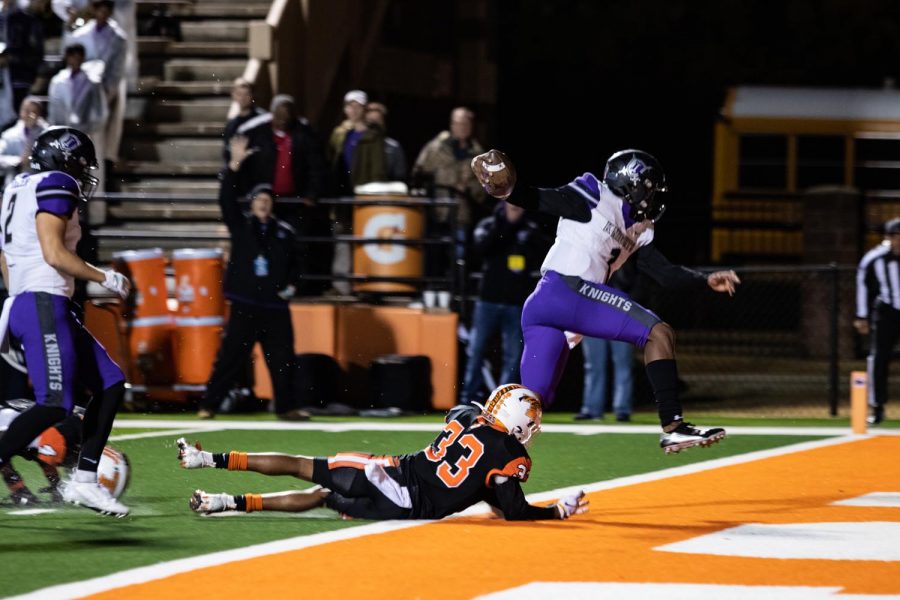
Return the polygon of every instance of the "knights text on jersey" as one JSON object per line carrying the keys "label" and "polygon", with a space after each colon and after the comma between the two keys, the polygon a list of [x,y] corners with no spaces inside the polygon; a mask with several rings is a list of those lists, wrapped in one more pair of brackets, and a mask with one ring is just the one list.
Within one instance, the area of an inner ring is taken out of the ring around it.
{"label": "knights text on jersey", "polygon": [[45,262],[37,234],[36,219],[38,213],[47,212],[67,220],[64,243],[66,248],[74,252],[81,235],[79,220],[75,213],[80,193],[78,182],[67,174],[55,171],[34,174],[20,174],[5,189],[0,210],[0,248],[6,257],[10,281],[6,283],[12,296],[27,292],[42,292],[71,297],[74,290],[74,278],[61,273]]}
{"label": "knights text on jersey", "polygon": [[494,485],[494,475],[526,481],[531,467],[531,460],[524,446],[511,436],[464,414],[450,420],[431,445],[422,451],[404,458],[415,481],[412,518],[438,519],[462,510],[485,499],[486,492]]}
{"label": "knights text on jersey", "polygon": [[653,241],[653,226],[649,221],[635,223],[629,218],[627,205],[592,174],[586,172],[567,186],[580,194],[591,208],[591,220],[585,223],[561,217],[558,223],[555,243],[548,253],[541,268],[541,272],[554,271],[563,275],[574,276],[595,283],[605,283],[610,275],[619,268],[636,249]]}

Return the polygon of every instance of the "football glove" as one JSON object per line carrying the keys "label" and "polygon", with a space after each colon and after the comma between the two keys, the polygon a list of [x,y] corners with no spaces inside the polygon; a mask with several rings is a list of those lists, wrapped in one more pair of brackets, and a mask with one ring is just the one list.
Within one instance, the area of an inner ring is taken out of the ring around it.
{"label": "football glove", "polygon": [[131,285],[128,279],[120,273],[113,270],[108,270],[104,272],[105,274],[105,280],[100,284],[106,289],[118,295],[121,299],[125,299],[130,294]]}
{"label": "football glove", "polygon": [[576,494],[567,495],[557,501],[556,506],[559,512],[560,519],[564,520],[576,514],[582,514],[588,512],[589,508],[589,500],[586,499],[584,491],[581,491]]}
{"label": "football glove", "polygon": [[289,285],[276,294],[283,300],[287,301],[291,300],[294,296],[296,289],[294,285]]}

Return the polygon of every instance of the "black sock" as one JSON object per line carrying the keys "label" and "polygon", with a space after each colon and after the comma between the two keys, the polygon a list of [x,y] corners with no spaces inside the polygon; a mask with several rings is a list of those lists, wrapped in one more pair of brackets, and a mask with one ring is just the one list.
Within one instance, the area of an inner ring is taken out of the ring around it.
{"label": "black sock", "polygon": [[124,397],[125,388],[123,382],[119,382],[104,390],[100,396],[93,397],[87,407],[83,421],[83,443],[78,463],[78,470],[96,472],[100,457],[108,439],[117,411]]}
{"label": "black sock", "polygon": [[651,362],[646,365],[646,371],[655,399],[661,424],[664,429],[671,424],[682,419],[682,409],[678,395],[678,383],[676,363],[675,359],[663,359]]}
{"label": "black sock", "polygon": [[244,495],[235,495],[233,497],[236,504],[236,510],[246,512],[246,499]]}
{"label": "black sock", "polygon": [[227,469],[228,467],[229,453],[212,453],[215,468],[222,469]]}
{"label": "black sock", "polygon": [[42,405],[35,405],[19,415],[0,438],[0,465],[8,463],[11,457],[24,449],[45,430],[66,417],[67,411],[61,407],[50,407]]}

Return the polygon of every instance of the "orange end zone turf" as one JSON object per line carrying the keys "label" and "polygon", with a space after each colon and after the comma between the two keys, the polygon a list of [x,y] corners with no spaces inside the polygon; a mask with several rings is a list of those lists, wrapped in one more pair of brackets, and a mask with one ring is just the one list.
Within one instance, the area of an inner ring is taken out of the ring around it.
{"label": "orange end zone turf", "polygon": [[[900,522],[900,509],[832,505],[839,501],[879,491],[900,491],[900,437],[880,437],[839,444],[590,494],[591,513],[563,522],[508,523],[488,518],[456,519],[210,567],[152,582],[112,590],[92,598],[153,598],[186,596],[202,589],[205,595],[288,597],[300,593],[318,598],[387,598],[412,597],[469,598],[538,581],[560,582],[679,583],[836,587],[849,594],[900,594],[900,565],[891,561],[775,559],[664,552],[654,549],[748,523],[777,524],[844,522]],[[501,560],[473,560],[472,549],[482,558],[495,549],[508,549]]]}

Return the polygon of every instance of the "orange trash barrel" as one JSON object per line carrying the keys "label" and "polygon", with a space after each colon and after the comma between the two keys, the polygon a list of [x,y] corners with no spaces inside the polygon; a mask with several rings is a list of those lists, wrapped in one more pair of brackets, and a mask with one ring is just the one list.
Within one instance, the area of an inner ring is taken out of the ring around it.
{"label": "orange trash barrel", "polygon": [[217,247],[207,249],[178,249],[173,251],[172,262],[175,275],[175,294],[178,301],[178,317],[210,317],[223,315],[225,306],[223,291],[223,251]]}
{"label": "orange trash barrel", "polygon": [[[389,239],[399,239],[422,238],[424,234],[424,209],[420,206],[404,206],[401,204],[388,206],[354,206],[353,217],[353,231],[355,236],[370,238],[384,238],[386,243],[370,244],[356,244],[353,251],[354,275],[421,277],[423,273],[423,251],[421,246],[394,244],[388,243]],[[354,289],[358,291],[391,292],[411,292],[417,290],[417,285],[404,283],[378,282],[354,283]],[[406,197],[388,196],[365,196],[367,200],[402,200]]]}
{"label": "orange trash barrel", "polygon": [[187,384],[204,384],[208,381],[221,340],[224,318],[219,317],[175,317],[175,352],[176,378],[178,383]]}
{"label": "orange trash barrel", "polygon": [[135,291],[134,295],[133,306],[127,306],[123,312],[128,317],[136,319],[158,317],[168,315],[166,277],[165,272],[166,260],[161,248],[117,252],[113,256],[115,269],[121,272],[129,278]]}

